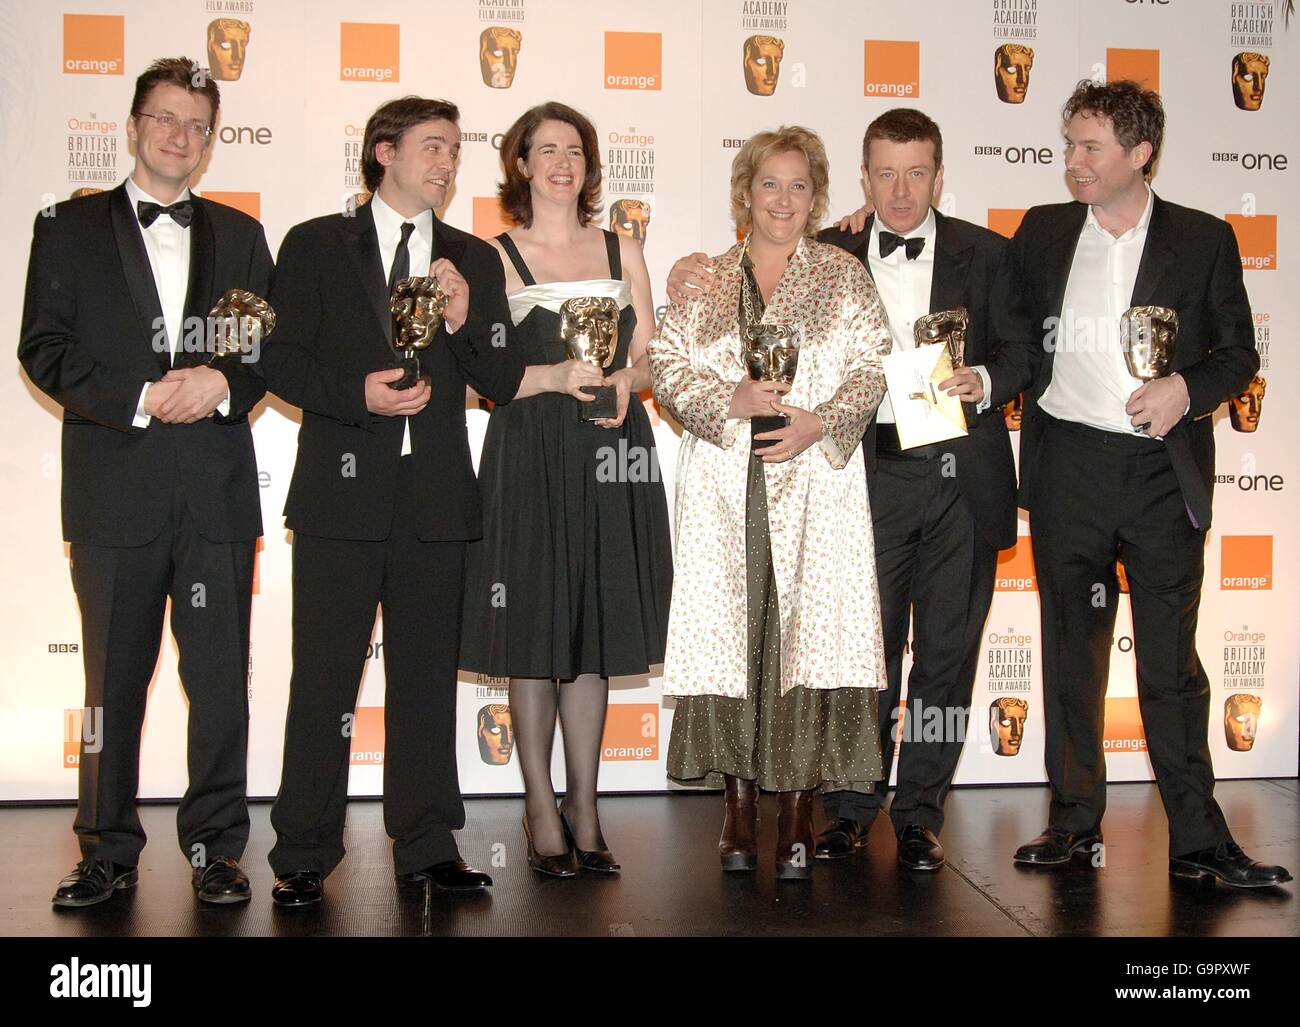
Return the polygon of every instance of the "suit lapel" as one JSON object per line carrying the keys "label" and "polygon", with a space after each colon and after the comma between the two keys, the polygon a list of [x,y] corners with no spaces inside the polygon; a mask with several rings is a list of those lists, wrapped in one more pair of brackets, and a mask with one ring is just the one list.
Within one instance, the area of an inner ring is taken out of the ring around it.
{"label": "suit lapel", "polygon": [[[465,246],[464,240],[452,237],[443,224],[434,213],[432,221],[434,240],[434,259],[446,258],[459,268],[464,254]],[[427,273],[427,269],[423,269],[422,273]]]}
{"label": "suit lapel", "polygon": [[954,309],[963,305],[967,294],[967,283],[973,247],[961,245],[946,218],[936,210],[936,225],[934,259],[929,309],[931,313]]}
{"label": "suit lapel", "polygon": [[[110,207],[112,227],[128,292],[135,308],[142,336],[152,348],[154,338],[160,331],[166,338],[161,303],[137,218],[134,213],[124,183],[115,189]],[[164,375],[170,368],[169,353],[166,348],[159,349],[154,347],[156,362]]]}
{"label": "suit lapel", "polygon": [[367,204],[358,209],[355,217],[344,219],[348,237],[345,247],[359,281],[381,325],[386,340],[391,343],[392,331],[389,296],[383,272],[383,267],[372,210]]}
{"label": "suit lapel", "polygon": [[1087,204],[1076,203],[1068,208],[1044,250],[1041,268],[1048,290],[1046,308],[1048,314],[1060,318],[1075,251],[1087,216]]}
{"label": "suit lapel", "polygon": [[1167,209],[1163,201],[1153,194],[1152,199],[1153,205],[1142,256],[1130,301],[1131,306],[1150,305],[1163,282],[1164,271],[1177,265],[1177,253]]}
{"label": "suit lapel", "polygon": [[[189,230],[190,257],[189,262],[189,277],[184,305],[184,324],[193,324],[192,318],[198,318],[205,326],[212,296],[215,264],[215,238],[210,218],[205,207],[205,202],[197,197],[192,197],[194,213]],[[196,366],[206,359],[205,354],[178,347],[175,359],[175,366]]]}

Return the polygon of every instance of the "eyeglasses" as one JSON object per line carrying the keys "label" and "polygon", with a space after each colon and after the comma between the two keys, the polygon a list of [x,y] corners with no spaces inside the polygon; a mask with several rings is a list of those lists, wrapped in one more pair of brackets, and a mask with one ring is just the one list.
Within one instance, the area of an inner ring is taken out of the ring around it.
{"label": "eyeglasses", "polygon": [[165,113],[158,115],[154,115],[143,112],[139,112],[136,116],[149,117],[155,120],[160,128],[169,133],[178,125],[182,125],[188,134],[200,139],[206,140],[212,135],[212,127],[198,120],[183,121],[171,113]]}

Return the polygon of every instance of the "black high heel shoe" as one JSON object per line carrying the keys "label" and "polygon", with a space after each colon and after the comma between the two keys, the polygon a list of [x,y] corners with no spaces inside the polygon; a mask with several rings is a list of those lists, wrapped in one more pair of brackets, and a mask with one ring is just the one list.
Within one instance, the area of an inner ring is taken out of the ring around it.
{"label": "black high heel shoe", "polygon": [[577,846],[575,835],[564,812],[560,810],[560,816],[565,835],[566,841],[572,852],[576,854],[577,862],[582,869],[597,872],[615,874],[620,873],[621,865],[615,861],[610,851],[606,849],[584,850]]}
{"label": "black high heel shoe", "polygon": [[[522,821],[527,844],[527,859],[531,868],[544,875],[561,878],[570,878],[578,875],[578,864],[571,841],[565,853],[557,855],[541,855],[536,850],[526,813]],[[565,826],[566,842],[568,838],[567,823]]]}

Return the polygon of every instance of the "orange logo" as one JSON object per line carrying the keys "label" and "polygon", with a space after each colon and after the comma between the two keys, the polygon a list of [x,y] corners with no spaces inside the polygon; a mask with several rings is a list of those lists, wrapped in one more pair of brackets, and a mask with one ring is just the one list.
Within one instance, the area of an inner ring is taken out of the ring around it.
{"label": "orange logo", "polygon": [[1130,80],[1138,82],[1143,88],[1158,92],[1160,87],[1160,51],[1156,49],[1107,48],[1107,81]]}
{"label": "orange logo", "polygon": [[359,707],[355,709],[353,719],[344,727],[351,726],[351,746],[350,761],[351,765],[382,765],[384,761],[385,729],[384,724],[384,707]]}
{"label": "orange logo", "polygon": [[1107,752],[1144,752],[1148,748],[1139,706],[1139,700],[1135,697],[1106,697],[1105,702],[1103,748]]}
{"label": "orange logo", "polygon": [[472,233],[480,239],[490,239],[512,228],[513,223],[503,210],[497,197],[485,197],[475,196],[472,200]]}
{"label": "orange logo", "polygon": [[1129,594],[1130,590],[1127,573],[1124,565],[1122,561],[1117,559],[1116,564],[1116,572],[1119,591],[1123,594]]}
{"label": "orange logo", "polygon": [[84,709],[65,709],[63,719],[64,728],[63,739],[63,759],[62,766],[67,769],[75,769],[79,768],[81,742],[82,738]]}
{"label": "orange logo", "polygon": [[1273,586],[1273,535],[1245,536],[1225,536],[1221,540],[1221,590],[1271,590]]}
{"label": "orange logo", "polygon": [[606,31],[605,36],[605,89],[662,90],[662,33],[624,32]]}
{"label": "orange logo", "polygon": [[1031,544],[1029,536],[1021,535],[1014,546],[999,553],[994,590],[1001,591],[1037,591],[1036,576]]}
{"label": "orange logo", "polygon": [[1264,270],[1277,270],[1277,215],[1267,214],[1246,215],[1230,213],[1224,216],[1236,234],[1243,269]]}
{"label": "orange logo", "polygon": [[920,46],[919,41],[865,40],[864,45],[864,96],[902,97],[919,98]]}
{"label": "orange logo", "polygon": [[201,194],[205,199],[231,207],[244,213],[256,220],[260,221],[260,192],[207,191]]}
{"label": "orange logo", "polygon": [[601,747],[601,760],[606,761],[656,761],[659,754],[659,708],[657,704],[612,703],[608,707]]}
{"label": "orange logo", "polygon": [[344,23],[340,23],[340,77],[342,81],[396,82],[400,80],[400,26],[396,24]]}
{"label": "orange logo", "polygon": [[124,15],[63,14],[63,70],[65,74],[124,75]]}
{"label": "orange logo", "polygon": [[1027,209],[1021,208],[1015,209],[1007,208],[989,208],[987,218],[987,228],[1008,238],[1013,236],[1018,229]]}

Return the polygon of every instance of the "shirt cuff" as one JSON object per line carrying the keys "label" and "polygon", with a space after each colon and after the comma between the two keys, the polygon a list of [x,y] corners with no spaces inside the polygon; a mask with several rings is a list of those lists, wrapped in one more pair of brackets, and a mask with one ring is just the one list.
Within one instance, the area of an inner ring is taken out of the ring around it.
{"label": "shirt cuff", "polygon": [[216,411],[221,417],[225,418],[229,416],[230,412],[230,392],[228,384],[225,398],[218,404]]}
{"label": "shirt cuff", "polygon": [[978,375],[982,383],[983,389],[983,397],[976,405],[975,409],[977,414],[982,413],[987,410],[992,406],[992,393],[991,382],[987,371],[984,365],[972,365],[971,369]]}
{"label": "shirt cuff", "polygon": [[148,427],[151,421],[151,417],[145,413],[145,397],[151,382],[146,382],[141,390],[135,413],[132,422],[132,427],[143,428]]}

